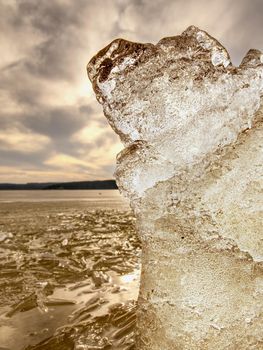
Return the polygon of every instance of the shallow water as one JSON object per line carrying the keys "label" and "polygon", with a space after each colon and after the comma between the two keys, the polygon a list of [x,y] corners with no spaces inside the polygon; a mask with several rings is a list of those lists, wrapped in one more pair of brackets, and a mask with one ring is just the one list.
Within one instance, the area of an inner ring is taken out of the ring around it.
{"label": "shallow water", "polygon": [[[131,212],[127,210],[127,203],[122,200],[117,191],[103,191],[95,193],[95,191],[84,191],[88,200],[81,193],[81,199],[76,202],[76,191],[54,191],[51,202],[47,200],[46,191],[33,191],[29,194],[14,194],[21,191],[5,191],[13,194],[1,193],[0,214],[0,349],[21,350],[42,350],[47,349],[57,350],[133,349],[134,343],[135,314],[140,272],[140,243],[135,230],[135,221]],[[38,192],[39,201],[36,200],[36,195],[32,192]],[[61,192],[63,200],[58,198]]]}
{"label": "shallow water", "polygon": [[0,192],[0,203],[29,202],[66,202],[70,201],[85,202],[86,206],[101,208],[129,209],[128,201],[121,197],[118,190],[29,190],[18,190],[20,191],[12,190],[4,190]]}

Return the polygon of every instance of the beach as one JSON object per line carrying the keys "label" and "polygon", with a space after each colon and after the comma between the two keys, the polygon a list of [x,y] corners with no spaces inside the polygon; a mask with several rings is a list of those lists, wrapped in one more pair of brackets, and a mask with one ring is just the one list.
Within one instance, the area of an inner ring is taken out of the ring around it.
{"label": "beach", "polygon": [[128,205],[116,190],[96,191],[0,191],[0,349],[19,350],[51,350],[134,349],[134,328],[136,320],[135,312],[139,286],[141,249],[135,226],[135,219]]}

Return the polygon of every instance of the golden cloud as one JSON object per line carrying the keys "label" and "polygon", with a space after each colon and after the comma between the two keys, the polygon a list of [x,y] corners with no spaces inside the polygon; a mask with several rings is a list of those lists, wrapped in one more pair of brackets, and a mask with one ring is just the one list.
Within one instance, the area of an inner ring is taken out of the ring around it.
{"label": "golden cloud", "polygon": [[22,153],[33,153],[41,151],[49,145],[50,141],[49,137],[36,133],[34,133],[24,127],[21,131],[18,127],[12,127],[8,129],[0,131],[0,150],[14,151]]}

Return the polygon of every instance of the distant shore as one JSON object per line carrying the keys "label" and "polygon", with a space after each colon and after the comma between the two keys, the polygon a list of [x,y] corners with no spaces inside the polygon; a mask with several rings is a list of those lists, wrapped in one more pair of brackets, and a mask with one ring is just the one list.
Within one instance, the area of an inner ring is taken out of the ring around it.
{"label": "distant shore", "polygon": [[3,190],[110,190],[118,188],[116,184],[115,180],[96,180],[92,181],[77,181],[73,182],[39,183],[28,183],[24,184],[4,183],[0,183],[0,191]]}

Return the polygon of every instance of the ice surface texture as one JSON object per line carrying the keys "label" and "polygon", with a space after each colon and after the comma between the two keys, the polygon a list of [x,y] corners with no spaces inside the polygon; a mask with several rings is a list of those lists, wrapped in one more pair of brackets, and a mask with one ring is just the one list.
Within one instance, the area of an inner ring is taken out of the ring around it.
{"label": "ice surface texture", "polygon": [[177,349],[263,349],[262,331],[262,264],[263,256],[262,223],[262,198],[259,193],[262,186],[262,108],[263,82],[263,54],[257,50],[249,50],[239,67],[234,67],[225,48],[207,33],[191,25],[181,35],[162,39],[157,45],[133,43],[122,39],[115,40],[91,59],[87,67],[88,73],[98,100],[103,106],[105,116],[126,147],[117,157],[116,179],[121,192],[130,199],[138,220],[138,227],[143,243],[143,263],[138,320],[138,349],[166,350]]}

